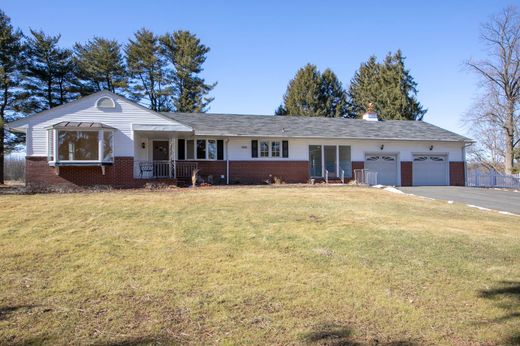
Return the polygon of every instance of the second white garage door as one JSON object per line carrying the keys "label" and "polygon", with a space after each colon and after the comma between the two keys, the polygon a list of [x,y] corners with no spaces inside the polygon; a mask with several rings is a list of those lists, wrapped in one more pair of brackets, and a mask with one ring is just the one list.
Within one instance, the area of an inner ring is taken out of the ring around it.
{"label": "second white garage door", "polygon": [[366,155],[365,160],[365,169],[371,171],[377,172],[377,183],[383,185],[388,185],[395,186],[398,184],[397,163],[397,157],[394,155]]}
{"label": "second white garage door", "polygon": [[413,167],[412,174],[414,186],[427,185],[425,186],[442,185],[448,185],[448,180],[447,157],[442,155],[415,155],[413,158]]}

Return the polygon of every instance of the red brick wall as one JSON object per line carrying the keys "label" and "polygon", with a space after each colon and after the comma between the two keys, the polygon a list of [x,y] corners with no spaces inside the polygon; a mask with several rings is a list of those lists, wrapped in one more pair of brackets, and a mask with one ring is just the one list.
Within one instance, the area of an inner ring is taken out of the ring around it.
{"label": "red brick wall", "polygon": [[230,161],[230,183],[261,183],[269,179],[270,176],[281,178],[284,182],[291,183],[306,183],[309,179],[309,165],[308,161],[276,161],[272,160],[268,161],[264,160],[258,161]]}
{"label": "red brick wall", "polygon": [[102,170],[100,166],[82,167],[59,167],[59,175],[56,175],[56,168],[48,166],[47,157],[26,157],[26,183],[29,185],[70,185],[74,186],[109,185],[117,187],[136,187],[143,186],[147,180],[142,180],[134,179],[133,174],[133,169],[134,161],[132,157],[115,157],[113,165],[105,166],[105,175],[102,174]]}
{"label": "red brick wall", "polygon": [[465,184],[465,177],[464,162],[450,162],[449,164],[450,176],[450,185],[453,186],[464,186]]}
{"label": "red brick wall", "polygon": [[406,161],[401,161],[401,186],[412,186],[413,184],[413,175],[412,162]]}
{"label": "red brick wall", "polygon": [[355,176],[354,171],[357,169],[364,169],[364,161],[353,161],[352,164],[352,179],[355,179]]}
{"label": "red brick wall", "polygon": [[[209,175],[213,176],[213,183],[225,183],[226,171],[226,161],[221,160],[217,161],[210,161],[190,160],[185,161],[178,161],[181,162],[197,162],[200,176],[206,180]],[[219,181],[222,174],[224,177],[224,181]]]}

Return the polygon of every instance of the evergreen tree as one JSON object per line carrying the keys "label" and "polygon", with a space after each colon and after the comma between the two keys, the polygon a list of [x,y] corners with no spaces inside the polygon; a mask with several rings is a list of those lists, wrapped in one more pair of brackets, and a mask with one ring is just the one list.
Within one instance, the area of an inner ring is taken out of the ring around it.
{"label": "evergreen tree", "polygon": [[280,116],[288,115],[288,113],[286,109],[285,109],[283,105],[279,105],[279,106],[275,111],[275,115]]}
{"label": "evergreen tree", "polygon": [[180,31],[163,35],[160,39],[164,56],[170,61],[174,68],[173,75],[173,105],[176,112],[204,112],[208,109],[208,105],[213,101],[214,97],[207,97],[208,93],[215,87],[216,83],[212,84],[206,84],[204,79],[198,75],[203,71],[202,66],[206,59],[206,54],[209,52],[210,48],[200,43],[200,39],[188,31]]}
{"label": "evergreen tree", "polygon": [[161,46],[158,37],[152,32],[143,28],[136,32],[132,41],[131,39],[126,47],[126,58],[129,77],[129,90],[131,98],[138,102],[145,101],[150,109],[157,111],[170,111],[172,107],[169,99],[172,93],[171,80],[170,76],[172,72],[168,69],[168,65],[161,52]]}
{"label": "evergreen tree", "polygon": [[298,70],[294,78],[290,81],[285,95],[283,108],[287,111],[287,115],[316,116],[323,116],[323,108],[321,104],[322,99],[321,94],[321,76],[316,66],[311,64],[307,64],[302,68]]}
{"label": "evergreen tree", "polygon": [[82,94],[88,94],[102,90],[108,90],[115,93],[121,93],[127,86],[127,75],[123,57],[121,51],[121,45],[115,40],[111,40],[99,37],[95,37],[84,44],[77,43],[74,45],[75,61],[77,68],[77,75],[81,83],[80,88]]}
{"label": "evergreen tree", "polygon": [[328,117],[344,117],[347,113],[347,102],[346,93],[343,88],[342,84],[332,70],[327,69],[322,73],[321,90],[321,96],[323,99],[322,103],[325,109],[324,115]]}
{"label": "evergreen tree", "polygon": [[0,9],[0,184],[4,184],[4,153],[13,149],[16,145],[20,143],[20,138],[4,131],[3,125],[7,122],[14,120],[16,116],[15,110],[16,106],[20,99],[18,90],[20,83],[20,56],[23,49],[21,41],[22,37],[22,32],[12,27],[10,18]]}
{"label": "evergreen tree", "polygon": [[22,84],[25,100],[22,110],[26,113],[35,113],[43,111],[68,102],[78,96],[73,85],[77,84],[74,73],[74,66],[71,50],[60,48],[58,44],[60,39],[61,35],[52,36],[40,31],[31,30],[31,36],[27,39],[25,51],[25,65],[23,73],[24,80]]}
{"label": "evergreen tree", "polygon": [[340,82],[335,75],[330,69],[326,69],[322,75],[315,65],[308,64],[296,72],[295,78],[290,81],[284,96],[284,101],[274,113],[278,115],[322,116],[329,117],[339,117],[346,115],[346,94]]}
{"label": "evergreen tree", "polygon": [[368,61],[362,64],[352,80],[348,92],[350,100],[349,111],[349,116],[356,117],[361,117],[369,103],[373,103],[375,110],[381,119],[396,119],[421,120],[426,112],[416,98],[417,90],[416,88],[417,84],[404,65],[404,57],[399,49],[395,54],[388,53],[383,63],[378,63],[375,56],[370,57]]}
{"label": "evergreen tree", "polygon": [[349,88],[348,94],[350,102],[349,105],[349,116],[354,118],[357,117],[361,117],[369,103],[375,103],[380,91],[379,89],[380,83],[380,65],[378,64],[375,56],[371,56],[367,62],[361,64],[360,68],[356,71]]}

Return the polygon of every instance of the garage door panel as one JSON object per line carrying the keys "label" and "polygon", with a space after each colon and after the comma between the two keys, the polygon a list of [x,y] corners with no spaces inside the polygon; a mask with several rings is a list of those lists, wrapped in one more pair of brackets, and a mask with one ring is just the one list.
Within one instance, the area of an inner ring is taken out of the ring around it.
{"label": "garage door panel", "polygon": [[412,171],[413,181],[413,185],[439,186],[448,184],[447,165],[447,157],[442,155],[416,155],[413,159],[413,167]]}
{"label": "garage door panel", "polygon": [[366,155],[365,160],[365,169],[371,171],[377,172],[377,183],[384,185],[397,185],[397,157],[394,155]]}

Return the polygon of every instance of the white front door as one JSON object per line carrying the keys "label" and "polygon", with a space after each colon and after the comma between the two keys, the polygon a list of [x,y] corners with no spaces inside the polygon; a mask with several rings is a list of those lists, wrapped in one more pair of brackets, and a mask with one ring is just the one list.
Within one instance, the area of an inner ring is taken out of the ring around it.
{"label": "white front door", "polygon": [[433,186],[440,185],[448,185],[448,163],[446,155],[414,155],[413,160],[413,167],[412,171],[413,183],[414,186],[427,185]]}
{"label": "white front door", "polygon": [[365,155],[365,164],[364,169],[370,171],[377,172],[377,184],[393,186],[398,185],[397,155],[381,154],[377,154],[373,155]]}

